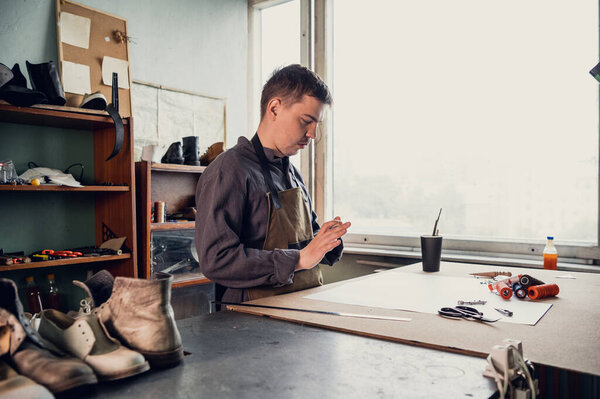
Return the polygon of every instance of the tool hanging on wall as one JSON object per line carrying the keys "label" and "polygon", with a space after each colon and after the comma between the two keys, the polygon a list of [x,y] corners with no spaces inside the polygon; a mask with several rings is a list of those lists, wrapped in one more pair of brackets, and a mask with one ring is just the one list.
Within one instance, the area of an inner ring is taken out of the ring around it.
{"label": "tool hanging on wall", "polygon": [[123,122],[119,113],[118,86],[118,75],[115,71],[112,74],[112,100],[111,104],[108,104],[106,110],[113,120],[115,124],[115,142],[113,150],[111,154],[105,161],[109,160],[118,154],[121,150],[123,145],[124,137],[124,131]]}

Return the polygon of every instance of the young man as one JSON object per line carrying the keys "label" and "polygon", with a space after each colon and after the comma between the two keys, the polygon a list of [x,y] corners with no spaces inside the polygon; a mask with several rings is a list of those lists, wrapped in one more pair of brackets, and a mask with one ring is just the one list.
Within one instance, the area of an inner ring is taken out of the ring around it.
{"label": "young man", "polygon": [[217,285],[217,300],[235,303],[322,285],[322,277],[318,263],[332,265],[341,258],[343,246],[340,239],[346,233],[350,223],[343,223],[338,217],[319,226],[312,206],[310,197],[299,171],[290,163],[288,158],[307,146],[311,139],[315,139],[317,126],[322,118],[325,106],[332,102],[328,88],[317,75],[301,65],[290,65],[275,72],[263,88],[261,100],[261,121],[252,140],[240,136],[236,145],[216,158],[200,177],[196,191],[197,216],[196,221],[195,240],[201,271]]}

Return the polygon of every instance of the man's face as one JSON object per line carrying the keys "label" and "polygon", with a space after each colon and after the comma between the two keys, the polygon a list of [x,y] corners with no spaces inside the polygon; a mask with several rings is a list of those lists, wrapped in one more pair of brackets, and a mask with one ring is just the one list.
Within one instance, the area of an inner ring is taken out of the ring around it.
{"label": "man's face", "polygon": [[282,105],[278,109],[275,121],[277,132],[275,139],[275,150],[277,155],[282,156],[290,156],[294,155],[307,146],[310,140],[316,138],[316,130],[319,122],[321,121],[325,105],[319,100],[312,96],[304,95],[301,101],[292,104]]}

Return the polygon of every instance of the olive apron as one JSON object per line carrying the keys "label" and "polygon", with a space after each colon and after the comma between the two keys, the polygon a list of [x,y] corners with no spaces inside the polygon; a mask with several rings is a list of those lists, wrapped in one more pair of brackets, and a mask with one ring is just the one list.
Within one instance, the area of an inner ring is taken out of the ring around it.
{"label": "olive apron", "polygon": [[[294,248],[301,249],[304,243],[310,241],[313,237],[311,214],[308,203],[299,184],[294,188],[289,188],[283,191],[278,191],[275,187],[269,167],[269,163],[265,155],[263,147],[256,133],[251,141],[259,158],[263,175],[269,190],[266,194],[269,206],[267,229],[263,250],[285,249]],[[321,270],[318,265],[312,269],[295,272],[292,284],[276,287],[265,285],[247,289],[248,296],[250,300],[306,289],[322,285],[323,281]]]}

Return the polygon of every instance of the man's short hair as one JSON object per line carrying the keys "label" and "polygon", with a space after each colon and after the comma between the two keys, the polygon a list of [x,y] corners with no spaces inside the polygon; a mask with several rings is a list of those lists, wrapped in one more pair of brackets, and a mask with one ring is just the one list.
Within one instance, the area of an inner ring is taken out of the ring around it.
{"label": "man's short hair", "polygon": [[294,64],[275,70],[269,79],[264,85],[261,98],[261,119],[264,117],[268,103],[272,99],[276,97],[280,97],[285,105],[290,105],[295,103],[301,101],[304,95],[308,95],[314,97],[323,103],[329,105],[332,103],[332,96],[327,86],[318,75],[302,65],[297,64]]}

